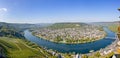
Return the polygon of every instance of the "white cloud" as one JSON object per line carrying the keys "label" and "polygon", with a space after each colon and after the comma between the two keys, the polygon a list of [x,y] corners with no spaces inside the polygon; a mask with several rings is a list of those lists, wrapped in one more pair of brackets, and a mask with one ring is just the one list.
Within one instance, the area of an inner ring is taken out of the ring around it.
{"label": "white cloud", "polygon": [[0,12],[6,12],[7,10],[7,8],[0,8]]}
{"label": "white cloud", "polygon": [[0,8],[0,21],[4,21],[3,20],[7,11],[7,8]]}

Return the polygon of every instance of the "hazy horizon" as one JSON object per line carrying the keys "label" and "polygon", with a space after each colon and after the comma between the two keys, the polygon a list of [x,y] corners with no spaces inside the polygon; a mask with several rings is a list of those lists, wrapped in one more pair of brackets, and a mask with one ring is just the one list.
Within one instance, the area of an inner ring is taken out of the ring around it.
{"label": "hazy horizon", "polygon": [[107,21],[95,22],[45,22],[41,23],[37,22],[39,23],[35,23],[23,22],[8,22],[0,21],[1,22],[6,23],[19,24],[48,24],[61,23],[100,23],[113,22],[118,22],[116,21]]}

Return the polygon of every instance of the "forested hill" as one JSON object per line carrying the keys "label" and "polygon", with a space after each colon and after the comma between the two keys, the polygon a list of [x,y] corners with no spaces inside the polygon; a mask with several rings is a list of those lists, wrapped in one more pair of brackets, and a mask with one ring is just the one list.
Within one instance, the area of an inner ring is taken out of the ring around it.
{"label": "forested hill", "polygon": [[24,36],[23,31],[26,29],[30,29],[28,28],[37,27],[33,24],[22,24],[10,23],[0,22],[0,37],[13,37],[20,38],[24,38],[23,34]]}
{"label": "forested hill", "polygon": [[18,23],[12,23],[0,22],[0,36],[7,36],[12,37],[16,37],[20,38],[23,37],[23,31],[26,29],[36,28],[40,28],[44,27],[48,25],[51,25],[49,24],[43,24],[45,23],[37,24],[25,24],[27,23],[22,24]]}
{"label": "forested hill", "polygon": [[36,24],[32,24],[22,23],[24,24],[16,23],[10,23],[0,22],[0,26],[6,26],[11,29],[11,27],[20,32],[26,30],[24,29],[29,29],[33,28],[37,29],[35,28],[40,28],[45,27],[51,25],[51,23],[42,23]]}
{"label": "forested hill", "polygon": [[74,28],[86,26],[89,24],[81,23],[56,23],[50,26],[47,27],[50,28],[55,29],[68,28]]}
{"label": "forested hill", "polygon": [[20,24],[10,23],[0,22],[0,37],[13,37],[20,38],[24,38],[24,36],[22,35],[24,35],[22,31],[31,27],[33,25],[31,24]]}
{"label": "forested hill", "polygon": [[23,34],[21,32],[17,31],[18,30],[13,27],[11,27],[6,24],[5,25],[1,25],[0,28],[0,37],[11,37],[20,38],[24,38]]}

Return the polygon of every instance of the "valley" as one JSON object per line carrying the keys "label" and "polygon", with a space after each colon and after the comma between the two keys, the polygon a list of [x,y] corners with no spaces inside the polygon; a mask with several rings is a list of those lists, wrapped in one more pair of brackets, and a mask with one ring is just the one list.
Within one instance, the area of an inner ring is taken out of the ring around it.
{"label": "valley", "polygon": [[[9,58],[30,58],[28,57],[35,58],[43,58],[47,57],[51,58],[55,58],[59,57],[66,58],[66,57],[71,58],[76,57],[78,55],[84,58],[84,57],[109,57],[113,55],[115,53],[113,52],[109,53],[103,56],[99,50],[101,48],[104,48],[109,45],[115,40],[111,39],[106,38],[112,35],[110,34],[115,34],[110,31],[108,31],[107,27],[106,27],[103,28],[102,26],[86,24],[84,23],[57,23],[46,26],[42,26],[40,25],[36,27],[36,24],[34,24],[35,26],[31,27],[28,27],[32,25],[30,23],[30,25],[28,24],[26,28],[20,26],[24,26],[22,24],[18,26],[16,25],[18,24],[14,24],[14,26],[9,23],[5,23],[4,25],[3,22],[0,26],[0,41],[1,55],[0,57]],[[94,53],[93,52],[92,56],[89,56],[89,52],[90,54],[92,50]],[[111,25],[107,26],[111,31],[112,29],[113,28],[109,28],[109,26],[113,26]],[[62,42],[61,40],[61,37],[64,38]],[[106,42],[104,43],[100,45],[101,42]],[[100,47],[100,48],[97,48],[97,46]],[[27,31],[25,30],[29,30],[29,32]],[[57,40],[54,39],[57,38]],[[96,55],[98,54],[99,56]],[[95,47],[92,47],[93,46]],[[86,49],[88,50],[85,50]]]}

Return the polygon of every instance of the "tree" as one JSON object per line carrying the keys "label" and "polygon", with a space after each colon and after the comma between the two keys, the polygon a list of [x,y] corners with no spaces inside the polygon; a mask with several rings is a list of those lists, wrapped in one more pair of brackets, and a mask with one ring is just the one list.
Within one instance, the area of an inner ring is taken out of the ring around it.
{"label": "tree", "polygon": [[101,56],[99,52],[96,52],[95,55],[96,57],[100,57]]}
{"label": "tree", "polygon": [[88,58],[88,56],[86,55],[82,55],[82,58]]}
{"label": "tree", "polygon": [[55,40],[53,41],[59,42],[64,40],[60,37],[62,36],[57,36]]}

